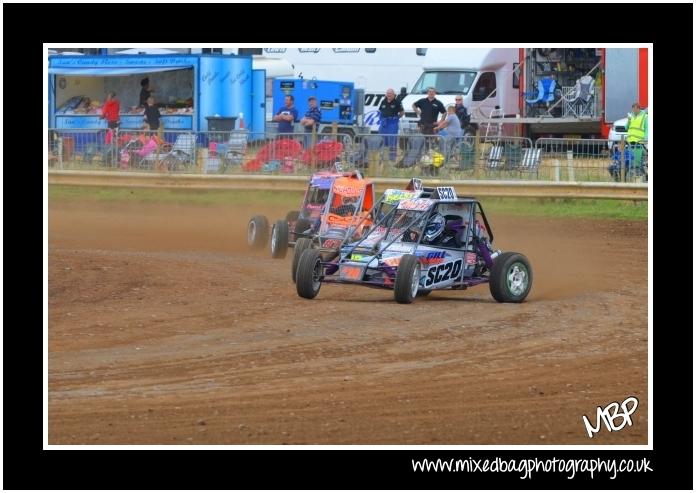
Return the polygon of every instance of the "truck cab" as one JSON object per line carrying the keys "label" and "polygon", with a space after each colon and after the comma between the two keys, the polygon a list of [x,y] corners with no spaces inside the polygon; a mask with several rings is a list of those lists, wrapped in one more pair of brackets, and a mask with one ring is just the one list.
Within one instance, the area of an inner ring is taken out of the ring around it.
{"label": "truck cab", "polygon": [[470,49],[464,50],[442,49],[435,53],[428,53],[432,60],[437,59],[442,64],[435,66],[426,66],[410,93],[402,102],[405,112],[401,125],[403,134],[417,131],[418,118],[412,107],[416,101],[426,96],[428,87],[435,87],[436,97],[446,106],[455,104],[455,96],[463,95],[463,103],[471,116],[471,122],[490,117],[493,110],[500,109],[502,114],[515,116],[518,112],[519,86],[514,75],[515,65],[518,61],[520,51],[510,48],[497,49]]}

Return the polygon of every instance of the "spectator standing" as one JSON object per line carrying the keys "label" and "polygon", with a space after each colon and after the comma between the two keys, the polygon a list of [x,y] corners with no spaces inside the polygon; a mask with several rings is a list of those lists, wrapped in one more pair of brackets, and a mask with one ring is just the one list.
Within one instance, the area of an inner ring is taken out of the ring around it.
{"label": "spectator standing", "polygon": [[399,129],[399,120],[404,114],[404,110],[401,101],[395,97],[395,91],[390,87],[386,92],[386,97],[379,106],[380,118],[379,134],[384,135],[384,144],[389,147],[389,159],[392,161],[396,160],[397,136]]}
{"label": "spectator standing", "polygon": [[285,105],[281,107],[273,118],[273,121],[279,122],[278,129],[278,134],[293,134],[294,122],[298,121],[298,112],[294,105],[294,96],[290,95],[285,95]]}
{"label": "spectator standing", "polygon": [[463,96],[458,94],[455,98],[455,112],[460,122],[460,126],[462,130],[466,130],[470,122],[471,117],[467,109],[463,104]]}
{"label": "spectator standing", "polygon": [[[321,111],[318,107],[316,97],[310,96],[308,99],[309,108],[302,119],[301,118],[300,123],[304,128],[306,133],[311,134],[313,130],[317,130],[322,117]],[[311,144],[311,136],[306,136],[305,141],[305,147],[309,147]]]}
{"label": "spectator standing", "polygon": [[149,125],[149,130],[155,131],[159,129],[160,125],[160,119],[161,115],[158,108],[155,105],[155,101],[154,97],[150,96],[147,100],[147,104],[145,108],[144,118],[145,122]]}
{"label": "spectator standing", "polygon": [[427,91],[427,97],[421,99],[415,102],[412,107],[419,117],[419,123],[421,131],[424,135],[434,135],[434,129],[437,119],[439,113],[443,115],[442,121],[446,112],[446,110],[442,102],[436,99],[436,93],[435,88],[429,87]]}
{"label": "spectator standing", "polygon": [[644,143],[647,139],[648,123],[648,114],[640,108],[640,102],[635,102],[632,106],[632,112],[628,114],[627,127],[627,136],[626,141],[632,155],[632,165],[637,173],[641,175],[645,175],[644,162],[645,152]]}
{"label": "spectator standing", "polygon": [[146,77],[147,78],[142,79],[140,83],[141,85],[141,89],[139,99],[139,106],[143,107],[147,107],[147,101],[151,96],[154,90],[150,84],[150,80]]}
{"label": "spectator standing", "polygon": [[628,114],[627,131],[627,137],[626,141],[631,145],[635,145],[647,139],[648,116],[647,113],[640,108],[640,104],[637,102],[632,105],[632,111]]}
{"label": "spectator standing", "polygon": [[116,92],[110,91],[107,95],[106,100],[102,108],[102,112],[100,118],[106,120],[108,128],[113,129],[117,129],[120,124],[120,104],[116,97]]}

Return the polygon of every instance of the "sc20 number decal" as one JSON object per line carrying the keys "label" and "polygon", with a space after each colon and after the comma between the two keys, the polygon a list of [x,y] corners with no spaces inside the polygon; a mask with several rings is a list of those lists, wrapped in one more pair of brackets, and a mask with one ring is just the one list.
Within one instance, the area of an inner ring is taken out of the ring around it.
{"label": "sc20 number decal", "polygon": [[456,280],[462,269],[462,258],[455,261],[431,267],[428,271],[424,285],[426,287],[449,280]]}

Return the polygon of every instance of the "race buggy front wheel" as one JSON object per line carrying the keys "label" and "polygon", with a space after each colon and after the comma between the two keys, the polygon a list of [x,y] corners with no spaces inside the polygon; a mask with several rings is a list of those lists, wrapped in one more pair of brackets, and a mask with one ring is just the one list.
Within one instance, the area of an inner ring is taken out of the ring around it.
{"label": "race buggy front wheel", "polygon": [[495,258],[491,271],[489,285],[491,294],[498,302],[515,303],[519,303],[525,300],[531,288],[533,277],[531,266],[528,260],[524,255],[514,252],[505,252]]}
{"label": "race buggy front wheel", "polygon": [[268,240],[268,227],[269,229],[268,221],[264,215],[257,215],[252,217],[248,224],[247,231],[247,241],[249,246],[256,249],[264,247]]}
{"label": "race buggy front wheel", "polygon": [[299,259],[304,251],[312,247],[312,240],[308,238],[299,238],[295,244],[292,264],[291,267],[291,276],[293,283],[296,282],[296,274],[299,263]]}
{"label": "race buggy front wheel", "polygon": [[315,249],[306,249],[300,257],[297,270],[296,288],[299,296],[308,299],[312,299],[316,297],[321,287],[323,275],[322,259],[319,251]]}
{"label": "race buggy front wheel", "polygon": [[278,220],[273,227],[271,235],[271,254],[272,258],[285,258],[287,252],[289,231],[288,226],[288,222],[285,220]]}
{"label": "race buggy front wheel", "polygon": [[394,289],[394,295],[395,299],[398,303],[407,304],[412,303],[414,299],[418,294],[420,277],[420,262],[417,256],[407,254],[402,256],[398,267]]}

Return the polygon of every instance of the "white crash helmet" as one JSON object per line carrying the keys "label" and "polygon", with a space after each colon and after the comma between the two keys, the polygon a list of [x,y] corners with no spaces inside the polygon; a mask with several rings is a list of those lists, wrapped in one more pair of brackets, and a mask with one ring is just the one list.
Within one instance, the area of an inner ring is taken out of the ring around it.
{"label": "white crash helmet", "polygon": [[437,213],[429,219],[429,220],[424,232],[424,236],[423,237],[424,241],[431,242],[435,240],[444,230],[446,221],[441,214]]}

